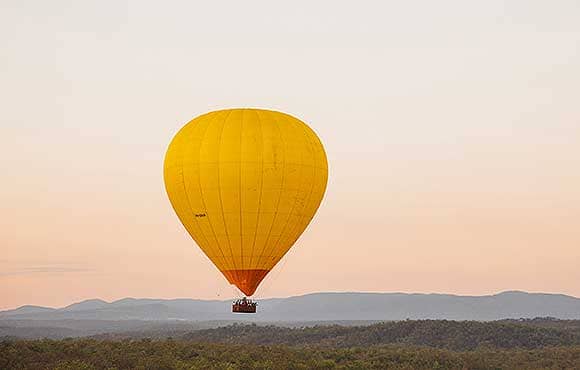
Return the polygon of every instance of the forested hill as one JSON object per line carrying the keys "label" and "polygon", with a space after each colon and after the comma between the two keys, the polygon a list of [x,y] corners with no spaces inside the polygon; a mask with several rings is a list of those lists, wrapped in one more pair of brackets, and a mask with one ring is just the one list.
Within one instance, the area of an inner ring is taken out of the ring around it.
{"label": "forested hill", "polygon": [[548,328],[516,323],[501,322],[452,321],[442,320],[409,320],[405,321],[383,323],[367,326],[350,327],[340,326],[320,326],[300,328],[287,328],[274,326],[236,325],[187,333],[182,339],[199,342],[236,344],[281,345],[303,346],[308,345],[317,345],[342,348],[391,344],[398,344],[428,346],[453,350],[471,350],[482,347],[487,348],[525,348],[529,349],[554,346],[580,345],[580,335],[572,328]]}
{"label": "forested hill", "polygon": [[351,349],[319,347],[260,346],[248,344],[237,345],[202,343],[173,340],[156,341],[148,340],[114,341],[102,341],[83,339],[55,341],[51,340],[0,342],[0,370],[75,369],[214,369],[366,369],[458,369],[580,369],[580,346],[562,347],[548,347],[540,349],[491,349],[481,348],[475,351],[451,351],[443,349],[397,345],[364,347]]}
{"label": "forested hill", "polygon": [[54,340],[0,340],[0,369],[170,369],[392,369],[580,369],[580,322],[545,318],[512,322],[500,321],[490,322],[431,320],[424,320],[381,323],[368,326],[321,326],[298,328],[238,324],[214,329],[195,331],[170,338],[142,332],[137,336],[130,333],[101,335],[95,338]]}

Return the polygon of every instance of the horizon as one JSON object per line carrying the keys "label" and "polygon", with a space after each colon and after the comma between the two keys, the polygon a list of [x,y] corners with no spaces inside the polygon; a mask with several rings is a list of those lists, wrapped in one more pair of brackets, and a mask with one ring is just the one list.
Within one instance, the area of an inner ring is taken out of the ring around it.
{"label": "horizon", "polygon": [[167,7],[148,1],[82,3],[57,0],[4,3],[0,15],[2,102],[0,117],[1,210],[0,311],[28,304],[57,307],[95,297],[110,301],[130,296],[221,298],[239,295],[194,242],[173,211],[163,182],[163,161],[169,143],[183,125],[206,112],[234,107],[258,106],[291,114],[311,126],[325,148],[329,169],[327,191],[312,222],[279,264],[268,274],[253,298],[302,295],[315,291],[441,292],[475,296],[504,291],[554,292],[580,298],[580,170],[580,107],[577,100],[580,77],[580,1],[563,1],[556,4],[532,0],[523,5],[499,0],[471,3],[447,0],[434,3],[368,1],[364,4],[330,1],[272,4],[265,1],[220,4],[178,2]]}

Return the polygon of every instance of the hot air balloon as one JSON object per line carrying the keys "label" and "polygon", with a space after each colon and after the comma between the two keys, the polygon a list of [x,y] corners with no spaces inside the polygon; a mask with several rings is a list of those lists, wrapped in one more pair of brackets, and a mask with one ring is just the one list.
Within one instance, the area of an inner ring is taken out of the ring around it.
{"label": "hot air balloon", "polygon": [[[192,238],[228,281],[249,297],[254,294],[259,284],[288,251],[310,223],[322,200],[327,185],[328,169],[325,151],[317,135],[302,121],[285,113],[261,109],[227,109],[204,114],[187,123],[175,136],[168,147],[164,164],[164,177],[167,194],[176,213]],[[244,297],[233,305],[233,312],[255,312],[255,303]]]}

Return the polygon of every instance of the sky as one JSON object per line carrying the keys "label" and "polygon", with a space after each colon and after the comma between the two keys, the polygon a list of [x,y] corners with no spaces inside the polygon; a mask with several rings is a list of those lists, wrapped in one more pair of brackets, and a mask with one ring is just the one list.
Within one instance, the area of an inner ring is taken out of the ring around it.
{"label": "sky", "polygon": [[30,304],[58,307],[92,297],[110,301],[126,297],[229,299],[237,294],[189,237],[172,210],[164,189],[162,174],[164,152],[172,137],[187,121],[210,110],[237,107],[259,107],[283,111],[306,121],[318,134],[326,148],[329,164],[328,191],[312,224],[258,290],[256,298],[279,297],[322,291],[410,292],[479,295],[512,290],[580,295],[580,6],[577,0],[449,1],[171,1],[44,1],[2,0],[0,9],[0,310]]}

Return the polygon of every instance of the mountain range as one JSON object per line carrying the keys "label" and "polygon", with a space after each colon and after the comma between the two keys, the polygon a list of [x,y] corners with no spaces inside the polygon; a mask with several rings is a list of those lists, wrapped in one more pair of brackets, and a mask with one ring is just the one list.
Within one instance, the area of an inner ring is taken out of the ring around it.
{"label": "mountain range", "polygon": [[184,299],[144,299],[126,298],[112,302],[94,299],[84,301],[61,308],[52,308],[36,306],[23,306],[14,310],[0,311],[0,326],[7,321],[22,321],[39,320],[43,321],[70,320],[125,321],[129,320],[148,321],[204,321],[219,320],[285,322],[330,321],[383,321],[417,319],[475,320],[482,321],[542,317],[552,317],[562,319],[580,319],[580,298],[560,294],[530,293],[518,291],[507,291],[495,295],[477,296],[465,296],[442,294],[372,293],[317,293],[285,298],[274,298],[259,300],[258,314],[252,315],[231,314],[231,301]]}

